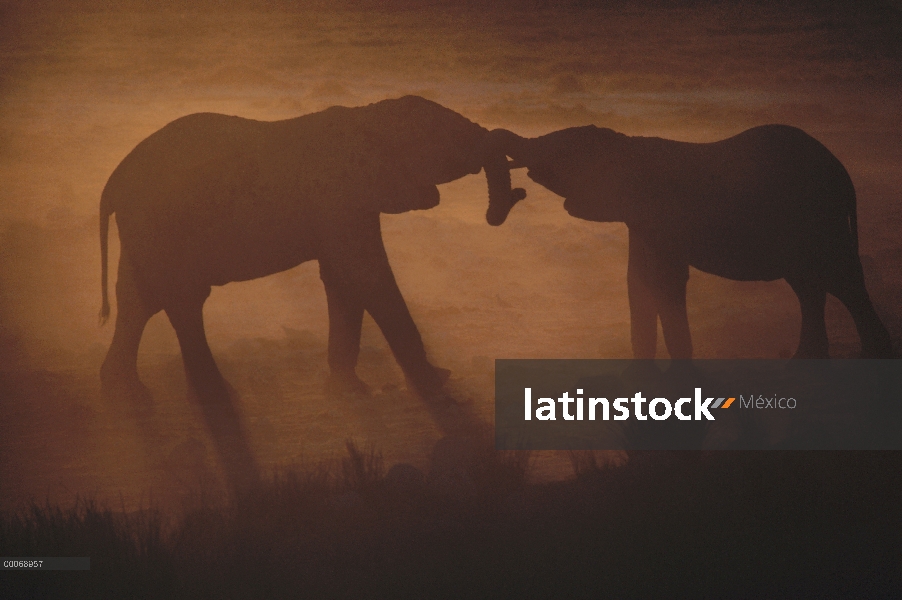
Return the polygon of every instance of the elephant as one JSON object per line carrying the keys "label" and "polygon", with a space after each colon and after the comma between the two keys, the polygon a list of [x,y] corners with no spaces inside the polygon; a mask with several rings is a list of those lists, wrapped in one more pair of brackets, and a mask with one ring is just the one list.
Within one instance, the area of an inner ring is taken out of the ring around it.
{"label": "elephant", "polygon": [[110,315],[107,285],[109,216],[116,214],[121,250],[116,287],[117,311],[113,338],[100,372],[104,391],[148,394],[137,373],[137,353],[143,331],[151,315],[164,310],[176,332],[189,383],[202,400],[227,397],[227,386],[216,365],[206,339],[202,309],[212,287],[266,276],[317,259],[327,298],[329,381],[343,390],[365,393],[369,387],[356,376],[363,312],[368,311],[382,331],[412,390],[426,398],[438,395],[450,373],[429,363],[420,334],[396,283],[381,237],[380,214],[434,208],[440,201],[437,185],[485,170],[490,192],[512,193],[506,159],[488,146],[489,131],[450,109],[420,97],[408,96],[359,107],[336,107],[286,120],[267,122],[210,113],[191,114],[173,121],[139,143],[117,166],[103,189],[100,205],[102,297],[101,322]]}
{"label": "elephant", "polygon": [[[798,298],[801,310],[801,332],[795,358],[827,358],[829,351],[824,312],[827,292],[843,302],[854,319],[865,357],[893,357],[890,335],[876,313],[867,292],[858,251],[857,210],[854,185],[844,166],[824,145],[800,129],[785,125],[763,125],[713,143],[690,143],[651,137],[634,137],[591,125],[560,130],[535,138],[524,138],[504,129],[493,130],[494,148],[512,159],[508,168],[526,167],[528,178],[565,199],[563,206],[573,217],[596,222],[624,222],[628,228],[629,246],[627,275],[633,357],[655,358],[657,342],[657,321],[660,317],[666,347],[672,359],[689,359],[694,354],[685,304],[689,267],[736,281],[769,281],[784,278]],[[501,225],[520,196],[498,193],[491,198],[486,218],[491,225]]]}

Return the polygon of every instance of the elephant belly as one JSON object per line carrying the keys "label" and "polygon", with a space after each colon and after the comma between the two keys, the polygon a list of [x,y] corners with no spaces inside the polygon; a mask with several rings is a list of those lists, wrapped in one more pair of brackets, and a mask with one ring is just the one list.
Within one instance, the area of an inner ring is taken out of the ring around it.
{"label": "elephant belly", "polygon": [[739,228],[732,232],[713,232],[691,241],[687,253],[689,264],[702,271],[730,279],[742,281],[768,281],[784,278],[788,273],[821,272],[847,253],[852,246],[848,231],[842,223],[837,223],[835,227],[822,227],[768,228],[762,227],[753,229]]}
{"label": "elephant belly", "polygon": [[195,219],[159,218],[155,215],[143,218],[123,210],[117,217],[123,250],[129,255],[149,284],[158,289],[176,286],[193,286],[206,287],[262,277],[286,270],[317,257],[314,235],[315,228],[309,220],[296,215],[286,215],[281,219],[271,216],[259,215],[255,218],[234,219],[224,218],[208,221]]}
{"label": "elephant belly", "polygon": [[696,252],[690,255],[689,265],[701,271],[729,279],[740,281],[770,281],[783,278],[786,272],[786,261],[778,255],[754,249],[741,249],[719,248],[721,255],[707,251]]}
{"label": "elephant belly", "polygon": [[314,253],[301,248],[283,247],[277,248],[256,247],[237,252],[231,251],[206,256],[198,263],[199,271],[208,281],[210,285],[224,285],[231,282],[244,281],[259,278],[287,270],[314,258]]}
{"label": "elephant belly", "polygon": [[223,285],[230,282],[250,280],[284,271],[316,257],[308,227],[301,225],[292,226],[288,222],[267,227],[235,227],[206,239],[202,237],[186,251],[186,267],[190,267],[199,278],[206,280],[211,285]]}

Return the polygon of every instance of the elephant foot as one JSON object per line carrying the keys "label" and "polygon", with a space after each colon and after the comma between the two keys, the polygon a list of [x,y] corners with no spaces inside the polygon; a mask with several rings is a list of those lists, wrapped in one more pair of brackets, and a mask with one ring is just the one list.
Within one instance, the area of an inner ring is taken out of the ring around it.
{"label": "elephant foot", "polygon": [[826,336],[813,336],[813,340],[804,335],[803,336],[792,359],[829,359],[829,343]]}
{"label": "elephant foot", "polygon": [[128,401],[138,405],[147,405],[151,403],[153,398],[152,393],[140,380],[136,374],[113,373],[110,369],[104,367],[101,371],[101,394],[104,399],[115,401]]}
{"label": "elephant foot", "polygon": [[341,371],[332,371],[327,381],[327,391],[332,394],[345,395],[357,395],[368,396],[372,393],[370,387],[358,377],[354,371],[347,372]]}
{"label": "elephant foot", "polygon": [[443,386],[449,379],[451,375],[451,370],[443,368],[435,367],[434,368],[438,376],[440,381],[440,385]]}
{"label": "elephant foot", "polygon": [[415,392],[424,399],[436,397],[441,394],[444,385],[450,377],[451,371],[447,369],[431,366],[432,373],[424,377],[415,379],[409,376],[406,377],[408,389]]}
{"label": "elephant foot", "polygon": [[452,407],[458,407],[464,404],[458,401],[450,394],[442,390],[427,396],[422,396],[422,400],[433,409],[446,409]]}

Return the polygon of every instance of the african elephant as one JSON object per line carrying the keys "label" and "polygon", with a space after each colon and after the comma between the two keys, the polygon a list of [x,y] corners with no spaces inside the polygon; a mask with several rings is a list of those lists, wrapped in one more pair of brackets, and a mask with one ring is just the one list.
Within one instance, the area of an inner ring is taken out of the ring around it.
{"label": "african elephant", "polygon": [[449,373],[430,365],[419,333],[395,281],[381,238],[380,214],[432,208],[440,202],[437,185],[486,170],[490,192],[511,193],[506,159],[487,148],[488,131],[452,110],[419,97],[409,96],[354,108],[336,107],[288,120],[265,122],[211,113],[193,114],[173,121],[138,144],[115,169],[103,190],[100,208],[103,307],[102,321],[111,313],[107,295],[107,239],[110,214],[116,213],[121,247],[116,293],[118,305],[114,336],[100,373],[104,389],[145,392],[137,373],[137,352],[144,327],[151,316],[163,309],[176,331],[189,381],[201,397],[224,397],[227,389],[206,341],[201,309],[213,286],[262,277],[317,259],[327,295],[329,323],[328,358],[333,383],[362,392],[367,386],[355,375],[364,309],[375,319],[413,389],[426,397],[440,390]]}
{"label": "african elephant", "polygon": [[[874,310],[866,289],[858,251],[856,197],[853,183],[840,161],[822,144],[799,129],[781,124],[755,127],[728,139],[711,143],[689,143],[649,137],[632,137],[595,126],[573,127],[528,140],[503,129],[491,132],[498,150],[513,159],[510,168],[528,167],[528,177],[565,199],[564,208],[575,217],[592,221],[625,223],[629,231],[628,286],[633,354],[638,358],[654,358],[659,316],[668,350],[672,358],[691,358],[693,352],[686,310],[686,288],[690,267],[734,280],[786,280],[799,299],[803,321],[796,357],[828,357],[828,342],[824,314],[827,291],[842,301],[853,316],[866,357],[892,357],[890,336]],[[501,225],[518,197],[497,193],[490,201],[487,219],[491,225]]]}

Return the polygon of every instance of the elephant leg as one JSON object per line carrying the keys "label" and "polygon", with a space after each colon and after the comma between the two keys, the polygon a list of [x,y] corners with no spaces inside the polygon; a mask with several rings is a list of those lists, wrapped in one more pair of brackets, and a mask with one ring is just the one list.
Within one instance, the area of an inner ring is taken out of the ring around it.
{"label": "elephant leg", "polygon": [[135,271],[124,253],[120,258],[116,287],[117,311],[114,335],[100,372],[103,394],[111,396],[133,396],[137,399],[146,400],[150,398],[150,393],[140,380],[137,369],[137,357],[142,335],[148,320],[161,309],[149,302],[146,294],[141,295]]}
{"label": "elephant leg", "polygon": [[326,291],[329,321],[328,362],[331,372],[329,384],[339,391],[350,391],[364,394],[369,392],[369,387],[355,374],[359,354],[362,324],[364,309],[354,293],[342,285],[339,278],[331,276],[328,267],[321,263],[320,268],[320,275]]}
{"label": "elephant leg", "polygon": [[382,241],[378,212],[358,216],[353,222],[343,221],[330,228],[325,235],[321,270],[341,288],[352,292],[359,304],[373,317],[386,339],[399,365],[416,391],[425,397],[431,396],[439,391],[448,377],[449,371],[435,368],[427,359],[422,339],[394,278]]}
{"label": "elephant leg", "polygon": [[166,303],[165,311],[175,330],[180,346],[188,382],[198,398],[203,417],[231,486],[236,491],[244,490],[258,481],[259,471],[254,458],[236,406],[228,391],[228,387],[214,360],[205,335],[202,311],[204,302],[209,295],[210,287],[200,292],[189,296],[185,295]]}
{"label": "elephant leg", "polygon": [[399,365],[415,391],[425,398],[439,392],[450,375],[450,371],[434,367],[427,359],[422,339],[393,277],[385,283],[379,291],[370,296],[365,305],[385,337]]}
{"label": "elephant leg", "polygon": [[801,311],[801,327],[799,345],[793,358],[829,358],[829,344],[826,330],[825,315],[826,292],[820,284],[813,282],[807,277],[786,277],[786,279],[798,298]]}
{"label": "elephant leg", "polygon": [[853,319],[861,341],[862,356],[866,358],[892,358],[893,354],[890,334],[875,311],[866,288],[860,260],[856,255],[848,259],[841,268],[834,270],[832,279],[828,282],[827,291],[837,297],[848,309]]}
{"label": "elephant leg", "polygon": [[166,303],[165,311],[176,333],[180,346],[187,379],[192,389],[202,403],[210,402],[217,403],[228,396],[227,387],[213,357],[206,338],[203,320],[203,305],[210,292],[210,287],[191,295],[183,295]]}
{"label": "elephant leg", "polygon": [[657,342],[657,308],[651,283],[652,279],[651,262],[646,245],[637,234],[629,232],[629,251],[627,277],[629,303],[631,326],[631,340],[634,358],[641,359],[651,359],[655,357]]}
{"label": "elephant leg", "polygon": [[661,320],[662,329],[666,346],[671,359],[692,359],[693,349],[688,320],[686,300],[686,291],[689,275],[688,264],[668,257],[659,256],[656,262],[654,292],[658,314]]}

